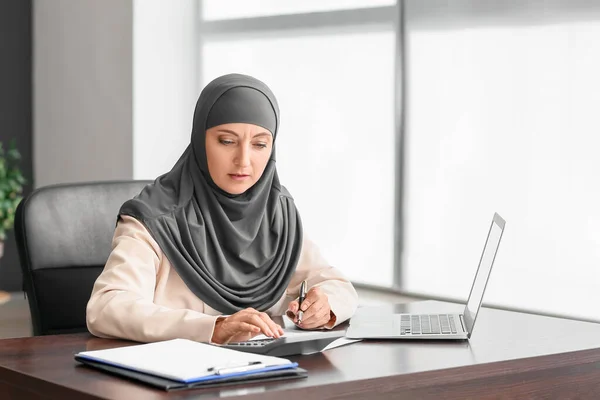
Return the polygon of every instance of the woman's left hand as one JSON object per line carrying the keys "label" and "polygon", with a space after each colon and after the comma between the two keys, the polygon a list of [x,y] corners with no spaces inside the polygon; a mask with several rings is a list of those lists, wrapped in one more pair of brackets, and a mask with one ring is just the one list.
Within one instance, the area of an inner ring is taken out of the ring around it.
{"label": "woman's left hand", "polygon": [[287,315],[294,320],[292,321],[301,328],[306,329],[320,328],[327,324],[331,318],[331,310],[327,295],[318,287],[312,287],[307,293],[306,297],[302,303],[301,308],[303,312],[303,317],[301,322],[298,321],[298,300],[291,301],[288,307]]}

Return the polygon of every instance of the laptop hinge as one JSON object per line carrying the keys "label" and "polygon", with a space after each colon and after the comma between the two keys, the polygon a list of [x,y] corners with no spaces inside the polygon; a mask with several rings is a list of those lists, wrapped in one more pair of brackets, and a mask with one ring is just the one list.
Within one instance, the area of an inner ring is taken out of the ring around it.
{"label": "laptop hinge", "polygon": [[470,336],[470,332],[467,331],[466,327],[466,323],[464,321],[464,316],[463,314],[459,314],[459,317],[463,331],[467,333],[467,336]]}

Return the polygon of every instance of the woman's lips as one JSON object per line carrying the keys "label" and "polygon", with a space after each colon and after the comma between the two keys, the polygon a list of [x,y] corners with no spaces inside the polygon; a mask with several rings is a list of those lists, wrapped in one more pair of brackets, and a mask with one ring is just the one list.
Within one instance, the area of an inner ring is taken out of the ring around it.
{"label": "woman's lips", "polygon": [[242,174],[229,174],[230,177],[234,180],[238,181],[242,181],[247,179],[251,176],[243,174]]}

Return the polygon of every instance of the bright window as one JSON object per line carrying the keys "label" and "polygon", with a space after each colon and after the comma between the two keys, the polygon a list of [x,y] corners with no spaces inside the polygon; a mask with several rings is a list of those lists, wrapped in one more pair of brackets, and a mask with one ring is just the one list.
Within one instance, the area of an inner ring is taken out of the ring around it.
{"label": "bright window", "polygon": [[394,266],[395,171],[394,82],[395,32],[391,24],[389,29],[344,33],[327,31],[313,32],[298,31],[282,35],[272,32],[249,38],[244,37],[213,40],[204,37],[201,53],[202,86],[221,74],[234,72],[252,75],[268,84],[277,96],[281,111],[281,129],[277,144],[277,162],[281,181],[293,195],[301,214],[306,234],[317,243],[330,263],[340,269],[352,280],[384,286],[392,286]]}
{"label": "bright window", "polygon": [[466,300],[493,213],[497,210],[508,222],[483,302],[530,310],[599,319],[600,245],[600,187],[598,183],[600,136],[598,109],[600,102],[600,21],[586,19],[584,14],[564,18],[565,13],[546,8],[543,3],[511,1],[503,4],[501,13],[485,13],[485,6],[474,13],[449,3],[443,13],[432,4],[414,1],[407,6],[408,82],[408,117],[405,184],[403,288],[411,292]]}
{"label": "bright window", "polygon": [[393,5],[396,0],[305,0],[301,1],[281,0],[203,0],[202,15],[205,20],[216,20],[265,16],[300,13],[330,11],[334,10],[362,8]]}

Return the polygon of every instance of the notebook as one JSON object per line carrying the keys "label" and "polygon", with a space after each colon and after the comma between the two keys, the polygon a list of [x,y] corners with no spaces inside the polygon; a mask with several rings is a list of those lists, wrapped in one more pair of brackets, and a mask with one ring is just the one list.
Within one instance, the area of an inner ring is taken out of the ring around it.
{"label": "notebook", "polygon": [[261,380],[259,381],[289,378],[300,378],[306,376],[306,371],[298,368],[298,364],[282,358],[242,352],[184,339],[174,339],[167,341],[94,351],[86,351],[75,354],[75,359],[85,365],[168,390],[182,388],[213,386],[219,384]]}

